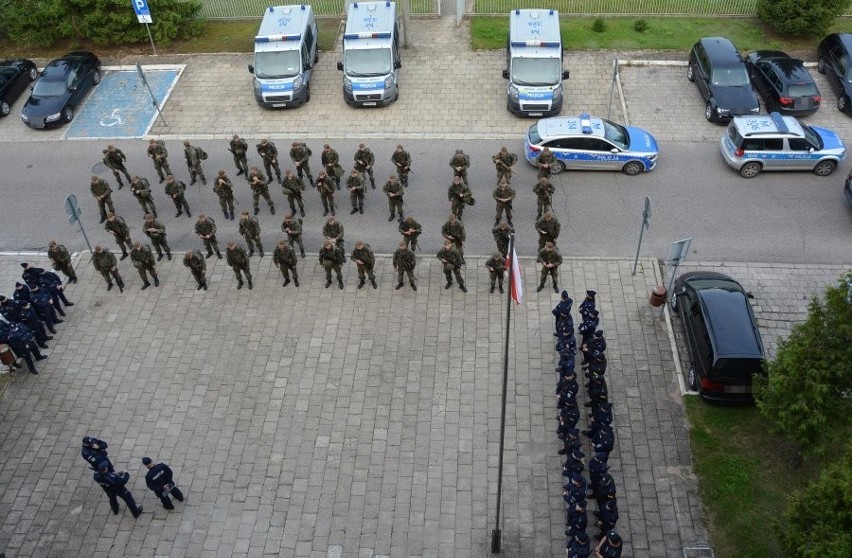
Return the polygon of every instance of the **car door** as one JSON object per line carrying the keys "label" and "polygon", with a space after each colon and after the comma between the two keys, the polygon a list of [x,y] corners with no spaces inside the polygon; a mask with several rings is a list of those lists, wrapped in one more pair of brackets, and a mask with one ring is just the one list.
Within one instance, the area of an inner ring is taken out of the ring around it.
{"label": "car door", "polygon": [[[585,167],[597,170],[621,170],[621,156],[617,148],[602,138],[594,137],[587,137],[585,140],[587,154],[588,152],[589,164]],[[613,150],[617,151],[614,154]]]}
{"label": "car door", "polygon": [[838,95],[842,94],[843,90],[843,82],[845,78],[848,67],[848,61],[845,53],[839,45],[833,45],[829,50],[829,58],[827,68],[826,68],[829,79]]}
{"label": "car door", "polygon": [[780,83],[773,67],[766,62],[760,61],[753,66],[754,70],[752,77],[752,82],[760,95],[763,97],[766,105],[767,112],[771,111],[775,106],[778,95],[777,87]]}
{"label": "car door", "polygon": [[549,148],[553,154],[558,160],[562,161],[566,168],[571,169],[579,169],[586,168],[585,154],[582,150],[580,145],[582,138],[572,137],[563,137],[548,141],[543,145]]}
{"label": "car door", "polygon": [[785,168],[800,170],[812,170],[821,157],[816,152],[816,146],[814,146],[805,138],[787,138],[789,161]]}
{"label": "car door", "polygon": [[700,309],[697,297],[693,289],[686,283],[682,292],[679,294],[678,307],[683,325],[686,339],[685,340],[691,363],[697,374],[701,368],[701,359],[698,352],[695,325],[693,317],[696,307],[700,315]]}
{"label": "car door", "polygon": [[707,101],[713,96],[710,88],[710,77],[712,70],[709,58],[707,56],[703,48],[699,48],[696,52],[696,70],[696,82],[704,100]]}

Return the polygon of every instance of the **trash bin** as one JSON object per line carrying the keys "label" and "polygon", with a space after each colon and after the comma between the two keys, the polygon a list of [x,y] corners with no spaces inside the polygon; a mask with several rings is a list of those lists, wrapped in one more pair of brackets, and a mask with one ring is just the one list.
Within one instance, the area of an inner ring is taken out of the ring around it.
{"label": "trash bin", "polygon": [[652,307],[657,308],[665,304],[667,297],[667,289],[662,285],[657,285],[652,291],[649,298],[649,302]]}

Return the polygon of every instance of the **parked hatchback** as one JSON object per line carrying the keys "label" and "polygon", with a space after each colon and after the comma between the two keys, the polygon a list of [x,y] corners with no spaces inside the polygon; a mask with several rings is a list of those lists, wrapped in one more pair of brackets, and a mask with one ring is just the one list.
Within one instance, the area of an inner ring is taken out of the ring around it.
{"label": "parked hatchback", "polygon": [[698,271],[682,274],[676,281],[670,304],[680,316],[684,329],[691,365],[687,378],[690,389],[698,392],[704,399],[717,402],[746,403],[753,402],[752,376],[763,371],[764,352],[760,335],[749,300],[749,296],[738,282],[726,275],[714,272]]}
{"label": "parked hatchback", "polygon": [[23,108],[21,115],[22,121],[31,128],[49,128],[59,126],[72,120],[76,109],[84,100],[89,91],[101,81],[101,62],[94,53],[83,51],[69,53],[61,58],[51,61],[43,70],[33,86],[32,92]]}
{"label": "parked hatchback", "polygon": [[767,112],[777,112],[788,115],[800,117],[811,115],[819,109],[821,102],[821,95],[812,77],[801,60],[792,58],[782,51],[755,51],[747,55],[746,62],[754,87],[764,99]]}
{"label": "parked hatchback", "polygon": [[691,49],[687,70],[687,78],[696,84],[705,102],[705,118],[712,122],[727,122],[734,116],[760,113],[760,103],[752,86],[747,69],[739,52],[728,38],[721,37],[701,38]]}
{"label": "parked hatchback", "polygon": [[837,96],[837,108],[841,111],[852,114],[852,70],[850,62],[852,62],[852,33],[835,33],[829,35],[822,40],[818,48],[818,71],[826,76]]}

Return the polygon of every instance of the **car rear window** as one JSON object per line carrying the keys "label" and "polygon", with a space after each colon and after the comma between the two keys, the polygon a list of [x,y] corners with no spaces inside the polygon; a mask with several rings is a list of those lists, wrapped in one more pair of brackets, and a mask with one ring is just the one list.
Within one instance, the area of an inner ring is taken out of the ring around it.
{"label": "car rear window", "polygon": [[537,144],[541,143],[542,139],[539,133],[537,128],[537,124],[534,124],[529,128],[528,137],[531,144]]}
{"label": "car rear window", "polygon": [[732,123],[728,128],[728,134],[729,138],[736,148],[740,147],[743,139],[735,126]]}
{"label": "car rear window", "polygon": [[789,96],[794,97],[798,97],[813,96],[818,95],[818,91],[814,84],[790,84],[788,91]]}

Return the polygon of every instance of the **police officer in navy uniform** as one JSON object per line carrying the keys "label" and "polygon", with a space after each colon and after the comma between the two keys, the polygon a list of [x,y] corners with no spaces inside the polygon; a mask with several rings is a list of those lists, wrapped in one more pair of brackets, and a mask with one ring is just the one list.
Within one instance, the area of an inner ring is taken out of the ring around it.
{"label": "police officer in navy uniform", "polygon": [[603,539],[607,533],[611,532],[619,519],[617,501],[613,492],[612,497],[608,497],[596,513],[598,519],[596,523],[601,532],[594,537],[598,540]]}
{"label": "police officer in navy uniform", "polygon": [[585,318],[589,311],[596,309],[596,300],[595,298],[597,293],[593,290],[587,290],[585,299],[579,306],[579,312],[581,316]]}
{"label": "police officer in navy uniform", "polygon": [[569,329],[573,330],[574,326],[571,312],[573,301],[566,290],[563,290],[561,294],[561,301],[553,308],[552,313],[555,318],[555,335],[558,335],[559,332],[565,329]]}
{"label": "police officer in navy uniform", "polygon": [[108,446],[107,442],[93,437],[85,436],[82,440],[81,456],[89,465],[93,471],[97,471],[100,464],[105,462],[108,466],[108,472],[114,471],[113,465],[109,459],[106,451]]}
{"label": "police officer in navy uniform", "polygon": [[13,324],[0,321],[0,343],[7,343],[15,354],[24,359],[31,374],[37,375],[38,372],[35,367],[34,360],[39,361],[48,358],[41,354],[38,348],[34,333],[24,325],[20,323]]}
{"label": "police officer in navy uniform", "polygon": [[46,269],[40,268],[33,268],[39,272],[36,281],[39,286],[47,291],[51,296],[53,304],[58,313],[61,309],[60,301],[65,307],[75,305],[68,300],[64,293],[64,285],[62,279],[55,273]]}
{"label": "police officer in navy uniform", "polygon": [[620,558],[622,551],[623,545],[621,536],[616,531],[611,531],[603,537],[595,548],[596,558]]}
{"label": "police officer in navy uniform", "polygon": [[108,462],[101,462],[98,466],[98,470],[94,473],[93,478],[103,489],[109,499],[110,506],[114,514],[118,516],[119,510],[119,506],[117,498],[124,500],[128,508],[131,512],[134,518],[138,518],[141,514],[143,510],[143,505],[138,507],[131,493],[126,487],[129,477],[129,473],[125,471],[118,473],[110,470],[111,466]]}
{"label": "police officer in navy uniform", "polygon": [[174,506],[169,496],[171,494],[179,501],[184,501],[183,493],[178,489],[173,480],[173,473],[169,466],[161,462],[155,465],[150,457],[143,457],[142,462],[148,469],[146,476],[146,484],[149,489],[154,492],[161,501],[165,509],[172,510]]}
{"label": "police officer in navy uniform", "polygon": [[588,535],[584,532],[578,532],[568,540],[566,548],[566,558],[586,558],[589,556],[590,548]]}
{"label": "police officer in navy uniform", "polygon": [[59,319],[53,306],[49,294],[43,291],[35,284],[28,284],[27,287],[29,291],[29,301],[35,309],[40,318],[46,325],[51,330],[55,325],[63,322],[63,320]]}
{"label": "police officer in navy uniform", "polygon": [[54,338],[47,334],[44,327],[44,323],[40,320],[32,305],[24,302],[20,303],[0,295],[0,314],[9,324],[20,323],[24,325],[34,333],[37,345],[41,348],[48,348],[46,342]]}
{"label": "police officer in navy uniform", "polygon": [[566,511],[566,529],[565,534],[570,537],[574,537],[578,533],[585,533],[588,523],[588,519],[586,510],[587,504],[587,500],[583,499],[568,507]]}

